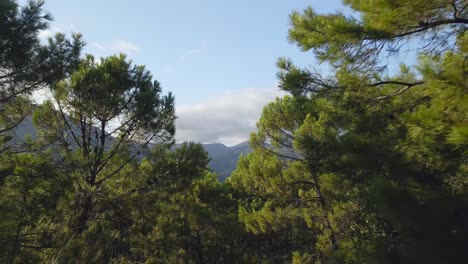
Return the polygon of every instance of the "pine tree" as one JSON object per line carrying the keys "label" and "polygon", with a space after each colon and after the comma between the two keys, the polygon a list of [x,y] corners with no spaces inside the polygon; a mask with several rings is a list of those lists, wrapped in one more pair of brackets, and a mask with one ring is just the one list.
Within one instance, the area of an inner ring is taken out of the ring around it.
{"label": "pine tree", "polygon": [[[64,239],[68,240],[69,246],[61,256],[70,259],[77,256],[75,251],[93,244],[93,250],[88,251],[83,261],[100,261],[118,252],[102,251],[109,248],[108,241],[122,242],[118,237],[124,232],[124,228],[119,229],[114,225],[127,225],[122,214],[127,203],[116,204],[112,202],[122,199],[121,192],[130,191],[121,184],[133,186],[132,171],[137,170],[136,163],[154,144],[171,144],[174,133],[174,100],[171,94],[164,95],[158,82],[152,80],[152,75],[142,66],[134,65],[123,55],[104,58],[97,64],[92,56],[88,56],[81,64],[79,69],[68,79],[58,82],[55,87],[53,100],[47,101],[35,111],[33,119],[38,129],[38,139],[45,144],[51,144],[64,171],[74,181],[74,187],[64,200],[71,210],[62,229],[57,231]],[[102,228],[116,231],[115,237],[109,237],[110,233],[97,240]]]}
{"label": "pine tree", "polygon": [[35,90],[46,85],[50,85],[70,74],[77,66],[80,61],[80,53],[81,49],[84,44],[81,39],[81,35],[77,34],[73,35],[71,40],[67,39],[64,35],[59,33],[53,38],[49,38],[47,45],[41,44],[39,37],[39,31],[48,29],[48,22],[52,19],[51,15],[47,13],[42,9],[44,1],[31,1],[26,5],[20,9],[15,1],[7,0],[1,0],[0,5],[0,48],[2,51],[0,55],[0,103],[4,104],[14,99],[18,96],[30,93]]}
{"label": "pine tree", "polygon": [[43,10],[44,1],[32,1],[20,8],[16,2],[11,0],[0,0],[0,129],[0,154],[10,150],[12,145],[4,144],[13,138],[12,130],[33,112],[33,107],[28,97],[34,90],[51,88],[55,82],[69,76],[77,67],[81,60],[80,56],[81,50],[84,45],[80,34],[73,34],[70,40],[64,34],[58,33],[52,38],[48,39],[46,44],[42,43],[39,37],[40,31],[47,30],[52,19],[51,15]]}
{"label": "pine tree", "polygon": [[[248,156],[241,159],[230,181],[237,190],[246,194],[240,200],[240,219],[251,233],[279,237],[290,246],[280,254],[281,261],[321,263],[456,263],[466,258],[461,240],[468,230],[461,223],[466,221],[466,175],[466,119],[466,1],[360,1],[344,1],[355,11],[358,18],[340,14],[318,15],[311,8],[291,15],[290,39],[304,50],[312,50],[320,61],[330,63],[334,72],[325,78],[312,70],[299,68],[286,58],[278,61],[280,88],[293,95],[278,100],[266,107],[258,124],[258,132],[251,136],[251,143],[255,150]],[[419,40],[423,37],[424,43],[418,48],[419,60],[415,67],[402,65],[399,72],[388,72],[380,60],[383,56],[395,54],[403,47],[405,41]],[[305,242],[292,234],[309,234]]]}

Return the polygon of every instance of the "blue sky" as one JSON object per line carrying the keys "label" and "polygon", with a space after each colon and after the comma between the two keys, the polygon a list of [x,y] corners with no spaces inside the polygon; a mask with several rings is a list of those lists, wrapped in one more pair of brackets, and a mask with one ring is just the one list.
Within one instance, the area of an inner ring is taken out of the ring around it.
{"label": "blue sky", "polygon": [[[40,34],[45,37],[57,31],[82,33],[87,44],[85,52],[100,57],[124,51],[136,64],[144,64],[162,84],[164,91],[171,91],[175,94],[178,110],[178,140],[193,140],[203,142],[221,142],[230,145],[246,140],[250,131],[253,131],[263,105],[280,95],[276,86],[276,70],[275,63],[278,57],[284,56],[292,58],[297,64],[305,66],[316,66],[312,53],[302,52],[287,41],[287,31],[289,27],[289,14],[294,10],[301,10],[310,5],[320,12],[331,12],[344,9],[340,0],[296,0],[292,1],[278,0],[239,0],[235,1],[219,0],[152,1],[134,0],[130,1],[118,0],[82,0],[78,1],[64,0],[46,0],[45,9],[53,14],[54,20],[49,31]],[[224,124],[230,119],[237,119],[228,124]],[[216,117],[209,117],[213,112]]]}

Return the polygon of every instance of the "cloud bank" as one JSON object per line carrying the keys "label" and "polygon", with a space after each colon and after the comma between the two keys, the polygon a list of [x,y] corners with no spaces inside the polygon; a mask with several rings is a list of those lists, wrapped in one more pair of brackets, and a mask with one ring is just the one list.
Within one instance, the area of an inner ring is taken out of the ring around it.
{"label": "cloud bank", "polygon": [[223,143],[227,145],[234,145],[242,142],[248,140],[249,134],[256,130],[256,123],[260,116],[263,106],[272,101],[278,96],[286,94],[275,88],[266,89],[252,88],[233,91],[229,91],[220,96],[212,98],[203,102],[192,105],[176,106],[176,113],[178,117],[176,124],[176,139],[178,142],[183,141],[192,141],[204,143]]}

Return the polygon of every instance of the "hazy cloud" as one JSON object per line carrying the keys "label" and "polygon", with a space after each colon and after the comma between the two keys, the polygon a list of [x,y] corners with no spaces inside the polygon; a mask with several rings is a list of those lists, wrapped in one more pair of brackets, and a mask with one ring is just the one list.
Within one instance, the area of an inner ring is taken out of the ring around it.
{"label": "hazy cloud", "polygon": [[69,37],[71,34],[71,32],[80,32],[74,24],[67,24],[69,25],[53,26],[44,30],[40,30],[38,34],[38,37],[41,42],[46,43],[50,37],[54,37],[56,33],[60,32],[65,34]]}
{"label": "hazy cloud", "polygon": [[62,31],[61,28],[56,27],[52,27],[47,29],[39,31],[38,36],[39,40],[42,42],[47,42],[47,40],[51,37],[55,36],[56,33]]}
{"label": "hazy cloud", "polygon": [[91,42],[90,46],[92,53],[96,55],[97,57],[102,56],[108,56],[112,54],[121,53],[127,54],[127,55],[136,53],[140,51],[140,49],[137,44],[134,43],[130,41],[124,40],[118,39],[120,40],[115,40],[109,43]]}
{"label": "hazy cloud", "polygon": [[179,55],[178,60],[179,62],[184,63],[190,60],[194,57],[202,53],[202,49],[195,48],[195,49],[188,50],[188,51],[181,55]]}
{"label": "hazy cloud", "polygon": [[130,41],[124,40],[114,40],[111,44],[111,50],[114,52],[116,52],[128,54],[135,53],[139,51],[139,47],[134,43]]}
{"label": "hazy cloud", "polygon": [[264,89],[253,88],[227,92],[224,94],[194,105],[177,106],[176,111],[178,118],[176,122],[176,141],[192,141],[206,143],[220,142],[229,145],[237,144],[248,139],[250,132],[255,131],[257,122],[260,116],[263,106],[272,101],[278,96],[285,95],[276,88]]}
{"label": "hazy cloud", "polygon": [[96,49],[101,51],[105,51],[107,49],[104,47],[105,46],[97,42],[93,42],[92,41],[91,46]]}

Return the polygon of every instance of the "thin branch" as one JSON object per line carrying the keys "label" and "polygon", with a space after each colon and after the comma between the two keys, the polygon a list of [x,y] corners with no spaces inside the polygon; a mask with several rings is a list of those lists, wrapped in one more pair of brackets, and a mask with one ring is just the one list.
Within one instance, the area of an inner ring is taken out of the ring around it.
{"label": "thin branch", "polygon": [[64,112],[59,101],[60,100],[56,100],[60,112],[63,120],[66,125],[71,133],[72,135],[72,136],[79,147],[81,148],[82,146],[78,139],[73,131],[73,129],[69,123],[68,122]]}
{"label": "thin branch", "polygon": [[25,115],[23,115],[18,122],[15,123],[10,126],[0,130],[0,133],[2,133],[10,130],[16,127],[24,121],[25,119],[29,114]]}
{"label": "thin branch", "polygon": [[303,159],[296,158],[281,154],[270,149],[264,146],[262,146],[262,149],[266,150],[271,153],[275,155],[280,157],[289,159],[299,161],[303,161]]}
{"label": "thin branch", "polygon": [[132,155],[120,166],[115,170],[100,180],[96,181],[95,185],[99,185],[103,182],[109,178],[113,176],[121,170],[128,164],[138,155],[140,154],[140,151],[144,149],[155,136],[153,136],[144,144]]}
{"label": "thin branch", "polygon": [[412,83],[405,82],[401,81],[382,81],[368,85],[369,86],[374,87],[382,85],[390,84],[406,86],[412,87],[413,86],[424,84],[424,82],[423,81],[419,81]]}

